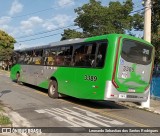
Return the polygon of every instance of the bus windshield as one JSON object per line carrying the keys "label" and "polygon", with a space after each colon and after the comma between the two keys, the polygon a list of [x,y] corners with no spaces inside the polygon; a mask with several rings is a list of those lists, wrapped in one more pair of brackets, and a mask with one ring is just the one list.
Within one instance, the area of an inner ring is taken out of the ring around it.
{"label": "bus windshield", "polygon": [[140,64],[147,65],[151,63],[152,49],[152,47],[147,45],[148,44],[146,44],[132,40],[125,39],[123,42],[121,55],[123,59],[127,61],[128,62]]}

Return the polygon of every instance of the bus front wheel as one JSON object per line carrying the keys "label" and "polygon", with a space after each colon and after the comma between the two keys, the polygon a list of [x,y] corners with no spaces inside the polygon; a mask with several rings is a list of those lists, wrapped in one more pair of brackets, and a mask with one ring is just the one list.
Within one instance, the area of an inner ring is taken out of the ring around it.
{"label": "bus front wheel", "polygon": [[58,98],[58,85],[56,81],[54,80],[50,81],[50,82],[48,90],[48,93],[49,97],[54,98]]}

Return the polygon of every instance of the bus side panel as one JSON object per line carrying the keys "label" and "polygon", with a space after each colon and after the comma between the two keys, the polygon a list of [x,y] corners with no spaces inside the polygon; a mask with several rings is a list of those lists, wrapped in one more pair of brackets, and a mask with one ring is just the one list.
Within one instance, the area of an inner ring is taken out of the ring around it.
{"label": "bus side panel", "polygon": [[60,67],[62,68],[58,68],[58,70],[52,75],[57,79],[58,83],[58,89],[59,93],[65,94],[73,97],[85,99],[103,100],[104,98],[104,92],[105,88],[106,76],[104,76],[104,70],[100,69],[86,68],[70,68]]}
{"label": "bus side panel", "polygon": [[43,88],[48,89],[50,80],[53,76],[54,78],[54,73],[56,73],[56,72],[59,68],[51,66],[42,66],[42,68],[36,71],[38,74],[39,72],[39,74],[36,80],[37,80],[37,84],[38,86]]}
{"label": "bus side panel", "polygon": [[65,67],[61,67],[57,68],[56,72],[51,76],[54,77],[57,79],[58,85],[58,89],[59,93],[65,94],[67,95],[74,96],[74,92],[75,88],[74,89],[75,79],[75,69],[77,68],[73,68],[69,67],[71,68]]}
{"label": "bus side panel", "polygon": [[95,69],[81,68],[77,68],[76,71],[76,75],[74,87],[76,89],[73,92],[74,97],[87,99],[102,100],[104,99],[105,81],[106,78],[104,70],[100,69]]}

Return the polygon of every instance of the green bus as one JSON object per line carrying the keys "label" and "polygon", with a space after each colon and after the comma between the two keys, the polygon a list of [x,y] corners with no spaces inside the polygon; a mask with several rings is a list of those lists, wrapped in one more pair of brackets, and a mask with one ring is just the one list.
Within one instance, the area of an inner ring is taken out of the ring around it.
{"label": "green bus", "polygon": [[11,79],[30,84],[47,89],[48,89],[48,95],[53,98],[58,98],[61,94],[70,96],[82,99],[99,100],[122,101],[144,102],[147,101],[150,89],[150,85],[153,66],[154,58],[154,47],[148,42],[138,38],[123,34],[110,34],[80,39],[73,39],[56,42],[41,46],[29,48],[15,50],[13,57],[15,63],[11,69],[10,75]]}

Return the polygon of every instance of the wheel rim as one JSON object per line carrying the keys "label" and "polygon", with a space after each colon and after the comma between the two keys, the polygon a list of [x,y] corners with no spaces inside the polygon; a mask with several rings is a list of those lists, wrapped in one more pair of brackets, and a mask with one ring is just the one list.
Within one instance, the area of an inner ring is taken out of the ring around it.
{"label": "wheel rim", "polygon": [[50,88],[50,94],[53,95],[55,94],[56,89],[54,85],[51,85]]}

